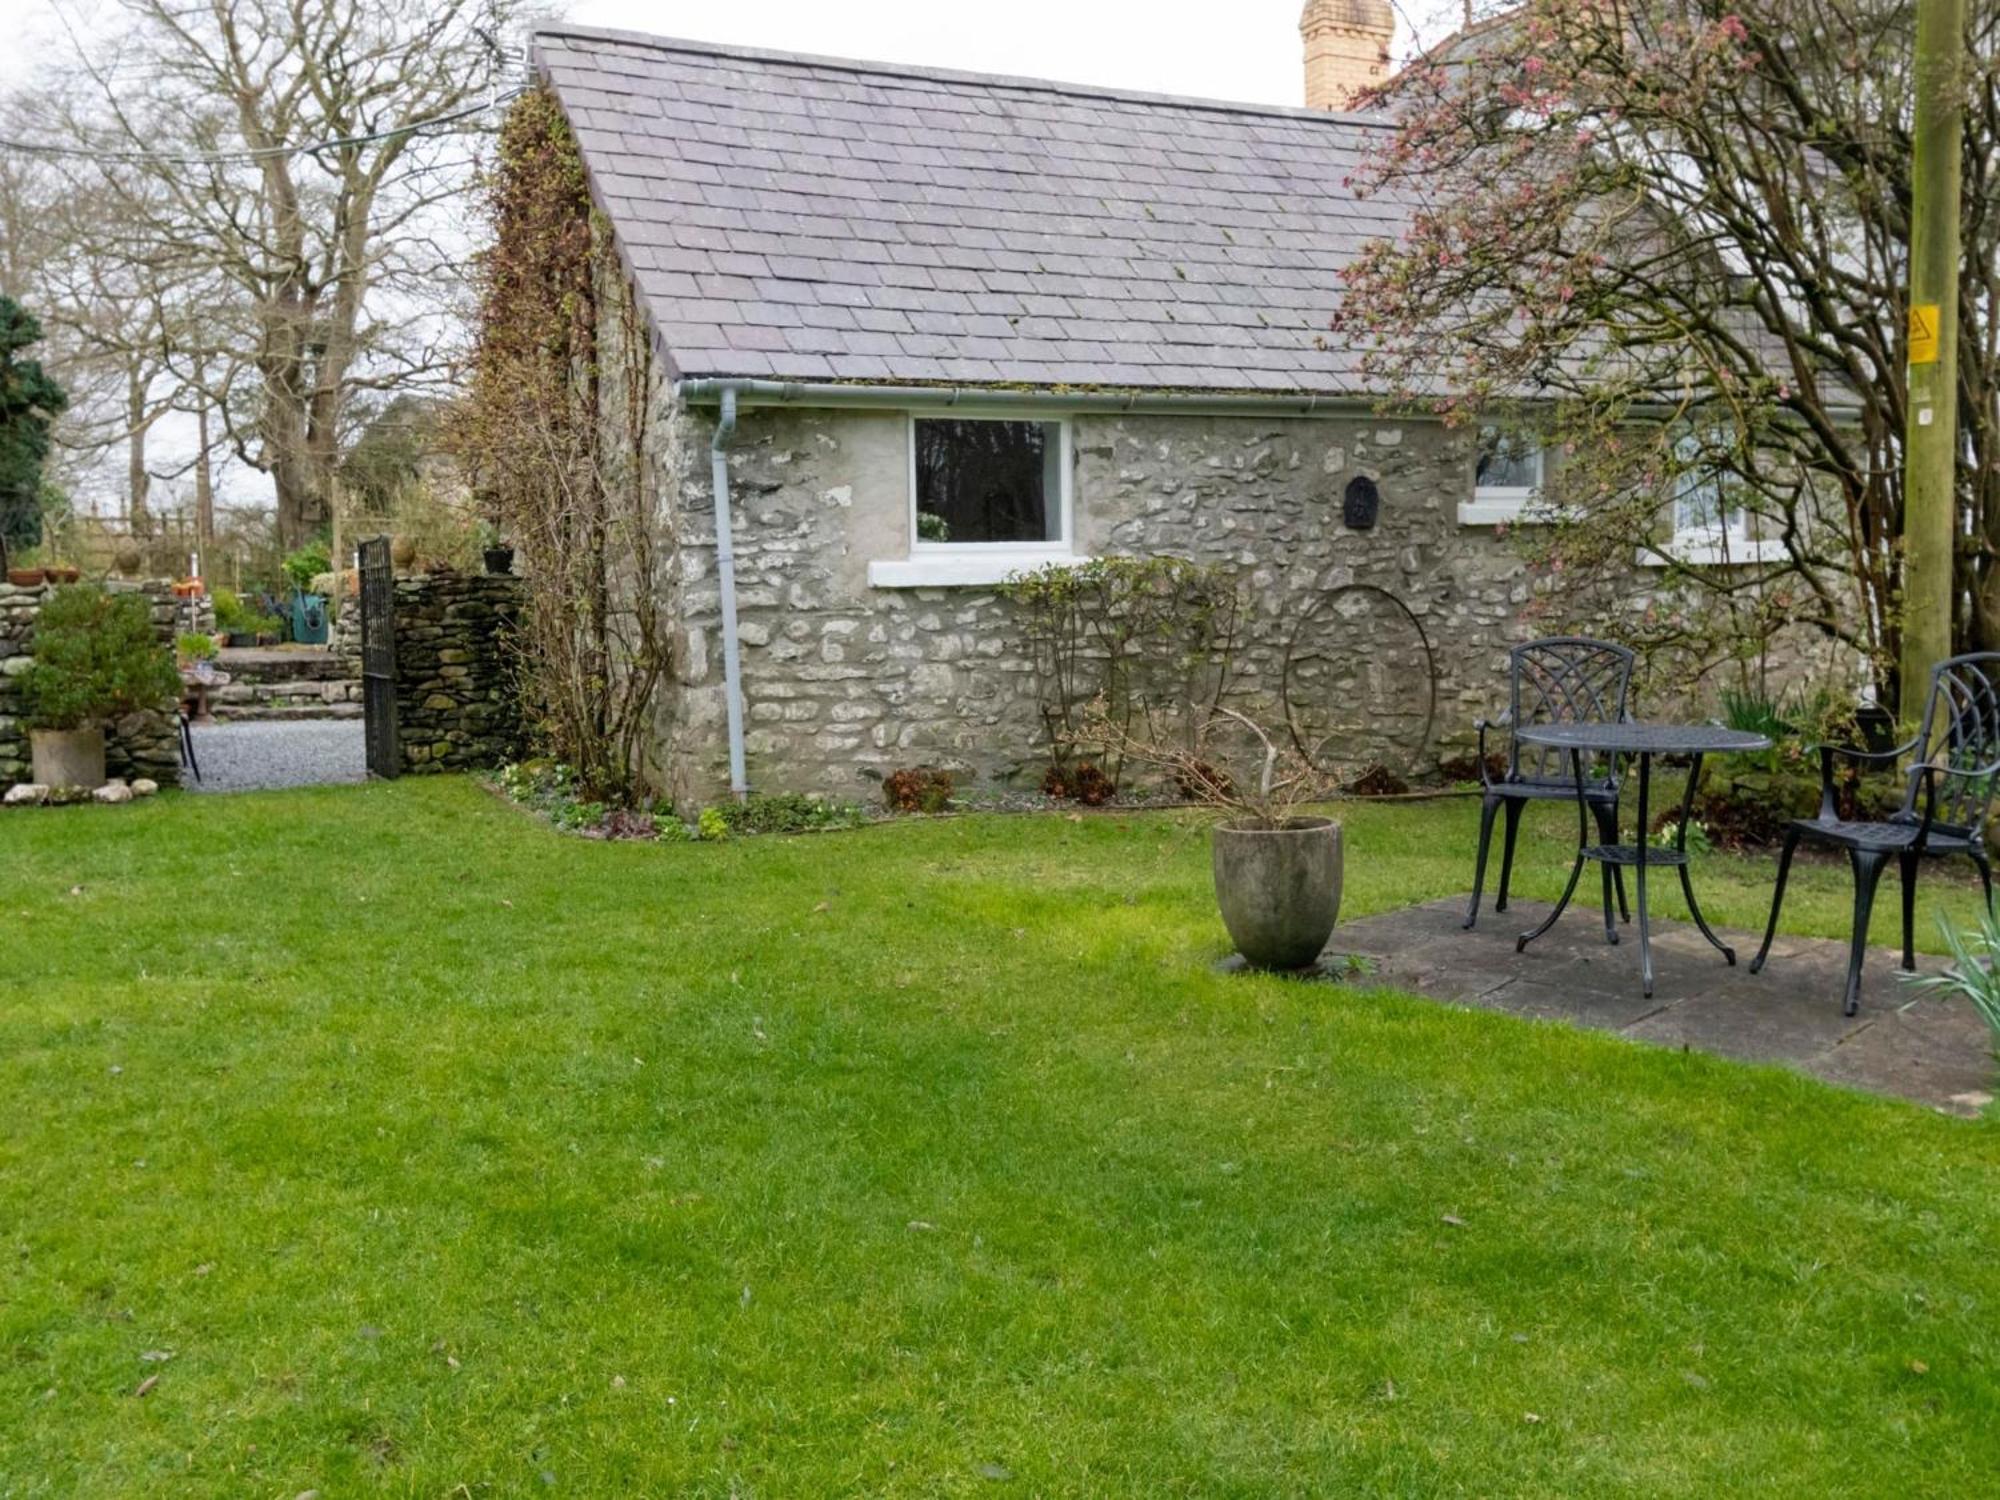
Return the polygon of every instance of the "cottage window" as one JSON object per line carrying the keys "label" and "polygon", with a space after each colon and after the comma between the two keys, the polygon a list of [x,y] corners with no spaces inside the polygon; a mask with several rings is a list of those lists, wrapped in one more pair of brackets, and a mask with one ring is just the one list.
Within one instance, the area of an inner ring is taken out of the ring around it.
{"label": "cottage window", "polygon": [[1680,438],[1675,445],[1679,470],[1672,483],[1672,534],[1663,556],[1657,551],[1642,548],[1637,561],[1646,566],[1665,566],[1669,560],[1696,565],[1760,562],[1783,556],[1782,540],[1753,538],[1748,511],[1729,497],[1730,482],[1723,469],[1703,459],[1701,441],[1691,434]]}
{"label": "cottage window", "polygon": [[1031,570],[1053,560],[1072,560],[1071,443],[1067,420],[953,414],[913,414],[909,424],[909,560],[872,563],[869,576],[876,587],[996,584],[1012,573]]}
{"label": "cottage window", "polygon": [[914,542],[918,548],[977,545],[1048,546],[1064,540],[1066,427],[1062,422],[919,416],[912,423],[915,519]]}
{"label": "cottage window", "polygon": [[1544,480],[1544,454],[1532,437],[1482,427],[1475,465],[1472,501],[1459,505],[1459,521],[1466,525],[1493,525],[1519,521],[1532,504],[1539,500]]}

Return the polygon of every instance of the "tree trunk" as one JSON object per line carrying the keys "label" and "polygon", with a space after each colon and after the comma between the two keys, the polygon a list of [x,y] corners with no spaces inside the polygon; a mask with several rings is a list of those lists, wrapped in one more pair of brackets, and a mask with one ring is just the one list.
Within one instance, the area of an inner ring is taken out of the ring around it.
{"label": "tree trunk", "polygon": [[150,421],[146,409],[147,392],[135,369],[129,369],[127,377],[127,476],[126,521],[134,536],[147,536],[151,529],[148,505],[150,478],[146,465],[146,441]]}
{"label": "tree trunk", "polygon": [[214,540],[213,478],[208,404],[204,402],[197,407],[198,450],[195,459],[195,527],[198,544],[204,554],[204,566],[207,562],[206,555]]}

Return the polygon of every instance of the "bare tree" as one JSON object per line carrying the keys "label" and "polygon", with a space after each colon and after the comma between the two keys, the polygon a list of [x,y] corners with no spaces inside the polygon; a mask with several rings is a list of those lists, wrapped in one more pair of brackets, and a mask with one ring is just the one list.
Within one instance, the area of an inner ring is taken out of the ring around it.
{"label": "bare tree", "polygon": [[281,542],[292,546],[327,525],[334,472],[356,397],[435,381],[447,366],[447,302],[457,294],[465,251],[446,206],[471,180],[466,134],[504,83],[497,37],[513,0],[116,0],[113,31],[79,28],[68,76],[33,108],[37,141],[63,143],[51,160],[71,193],[101,197],[113,207],[112,232],[93,247],[116,258],[149,301],[154,326],[122,341],[129,357],[141,348],[163,368],[133,366],[125,424],[140,434],[158,402],[213,420],[237,458],[272,475]]}

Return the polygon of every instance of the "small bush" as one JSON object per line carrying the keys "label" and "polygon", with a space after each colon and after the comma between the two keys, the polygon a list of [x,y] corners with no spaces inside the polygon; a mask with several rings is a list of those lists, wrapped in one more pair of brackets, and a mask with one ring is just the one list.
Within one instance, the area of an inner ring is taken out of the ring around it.
{"label": "small bush", "polygon": [[328,545],[323,540],[308,543],[286,557],[282,565],[285,575],[295,589],[300,592],[310,592],[313,579],[332,570]]}
{"label": "small bush", "polygon": [[1234,782],[1228,772],[1204,760],[1196,760],[1185,766],[1176,768],[1175,779],[1177,790],[1185,800],[1206,803],[1222,803],[1234,795]]}
{"label": "small bush", "polygon": [[731,828],[727,818],[719,806],[711,806],[701,810],[695,828],[695,837],[706,842],[722,842],[730,838]]}
{"label": "small bush", "polygon": [[156,636],[146,599],[134,593],[109,593],[94,583],[59,587],[43,606],[34,631],[34,661],[19,681],[30,728],[73,730],[100,724],[130,712],[172,704],[182,685],[168,648]]}
{"label": "small bush", "polygon": [[[1821,794],[1817,770],[1800,761],[1777,771],[1749,770],[1734,775],[1718,774],[1705,779],[1694,800],[1693,814],[1705,827],[1714,846],[1735,849],[1760,849],[1780,844],[1790,821],[1816,816]],[[1900,804],[1903,787],[1900,777],[1860,775],[1854,766],[1836,761],[1835,791],[1838,814],[1845,819],[1881,818]],[[1671,821],[1679,816],[1675,810],[1663,813],[1660,821]]]}
{"label": "small bush", "polygon": [[886,777],[883,784],[885,805],[893,812],[935,814],[947,811],[955,790],[955,778],[950,771],[934,767],[917,767],[899,770]]}
{"label": "small bush", "polygon": [[178,659],[189,663],[215,659],[218,649],[213,637],[198,633],[183,633],[177,636],[175,644],[175,654]]}
{"label": "small bush", "polygon": [[1076,801],[1086,806],[1102,806],[1116,795],[1117,783],[1093,762],[1083,762],[1070,767],[1050,766],[1044,776],[1042,787],[1044,794],[1053,798]]}
{"label": "small bush", "polygon": [[[1439,763],[1439,776],[1448,783],[1477,783],[1481,781],[1481,764],[1477,756],[1471,753],[1464,753],[1445,758]],[[1496,781],[1505,778],[1508,768],[1507,756],[1498,752],[1489,752],[1484,760],[1487,778]]]}
{"label": "small bush", "polygon": [[281,635],[284,623],[275,616],[254,610],[234,590],[218,589],[213,594],[217,629],[231,635]]}
{"label": "small bush", "polygon": [[658,831],[653,814],[635,809],[620,808],[608,812],[591,832],[596,837],[613,841],[636,840],[650,840],[657,836]]}
{"label": "small bush", "polygon": [[1403,795],[1409,791],[1408,782],[1385,767],[1378,764],[1369,766],[1348,787],[1350,794],[1359,797],[1387,797]]}
{"label": "small bush", "polygon": [[859,807],[851,803],[799,793],[752,794],[743,800],[718,803],[715,808],[733,834],[793,834],[854,826],[865,821],[865,815]]}
{"label": "small bush", "polygon": [[606,818],[607,808],[604,802],[583,798],[575,770],[563,763],[547,759],[533,759],[502,767],[499,779],[501,788],[510,799],[539,811],[558,827],[571,831],[594,829]]}

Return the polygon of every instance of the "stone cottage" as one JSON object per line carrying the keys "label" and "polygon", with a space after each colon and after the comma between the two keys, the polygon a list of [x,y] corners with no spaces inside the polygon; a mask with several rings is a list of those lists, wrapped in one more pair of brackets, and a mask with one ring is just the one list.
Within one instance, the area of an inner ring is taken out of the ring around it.
{"label": "stone cottage", "polygon": [[1040,775],[1042,727],[1017,622],[997,586],[1024,569],[1104,555],[1171,554],[1235,568],[1250,604],[1238,669],[1244,698],[1285,719],[1343,731],[1351,760],[1434,761],[1441,741],[1499,702],[1505,646],[1534,633],[1529,576],[1502,530],[1535,494],[1543,460],[1431,422],[1382,419],[1354,356],[1327,333],[1342,268],[1368,239],[1397,232],[1403,208],[1390,198],[1358,201],[1346,182],[1389,123],[1331,108],[1379,68],[1390,12],[1371,0],[1314,0],[1301,25],[1315,109],[1268,108],[758,51],[559,26],[538,32],[534,63],[570,120],[660,370],[651,413],[660,523],[675,543],[676,670],[660,702],[657,766],[677,798],[698,804],[731,787],[858,794],[865,777],[934,762],[999,780]]}

